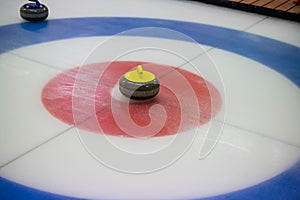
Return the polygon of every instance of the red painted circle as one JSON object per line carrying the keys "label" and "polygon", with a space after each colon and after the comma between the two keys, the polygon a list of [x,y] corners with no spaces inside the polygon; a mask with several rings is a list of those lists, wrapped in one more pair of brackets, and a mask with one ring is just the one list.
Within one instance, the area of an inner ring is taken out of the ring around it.
{"label": "red painted circle", "polygon": [[[105,69],[96,89],[95,96],[95,109],[97,113],[97,123],[83,123],[79,128],[95,132],[99,132],[99,124],[104,132],[102,133],[118,136],[129,136],[119,128],[114,119],[111,108],[111,92],[123,74],[140,64],[146,64],[142,62],[112,62],[106,69],[107,63],[97,63],[84,66],[87,70],[83,81],[75,86],[83,90],[88,90],[90,82],[89,76],[95,73]],[[145,126],[151,122],[148,113],[150,108],[155,104],[159,104],[163,106],[167,114],[167,118],[164,127],[154,136],[161,136],[174,134],[178,133],[181,117],[189,118],[182,124],[180,130],[188,130],[195,127],[194,116],[195,105],[188,105],[189,110],[181,110],[179,103],[175,95],[167,88],[162,86],[159,93],[154,99],[143,102],[130,102],[129,109],[132,120],[138,125]],[[46,109],[56,118],[70,125],[74,125],[73,109],[76,109],[84,112],[86,108],[84,97],[76,108],[72,108],[72,98],[76,77],[81,68],[77,67],[66,71],[58,75],[52,79],[44,86],[41,97],[43,103]],[[180,73],[189,83],[195,92],[200,110],[200,118],[195,125],[201,125],[207,123],[218,111],[221,105],[221,98],[217,89],[200,76],[182,69],[172,67],[172,69]],[[163,68],[165,65],[153,64],[157,67]],[[188,104],[190,96],[186,96],[185,100]],[[215,105],[212,105],[211,99],[213,95]],[[126,104],[118,100],[117,104]],[[171,72],[166,76],[172,76]]]}

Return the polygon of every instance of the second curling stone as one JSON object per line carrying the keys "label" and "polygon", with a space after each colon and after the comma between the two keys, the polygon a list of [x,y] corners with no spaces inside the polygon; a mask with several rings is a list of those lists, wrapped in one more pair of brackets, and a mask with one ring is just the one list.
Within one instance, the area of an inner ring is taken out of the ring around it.
{"label": "second curling stone", "polygon": [[48,16],[49,12],[47,6],[43,4],[42,4],[37,0],[28,0],[35,3],[27,3],[23,5],[20,9],[20,16],[24,19],[30,21],[40,21],[45,20]]}
{"label": "second curling stone", "polygon": [[119,89],[122,94],[127,97],[134,100],[145,100],[150,99],[154,97],[159,93],[160,85],[159,81],[155,76],[154,74],[148,71],[144,71],[141,65],[140,65],[135,69],[137,70],[130,71],[128,72],[120,78],[119,83]]}

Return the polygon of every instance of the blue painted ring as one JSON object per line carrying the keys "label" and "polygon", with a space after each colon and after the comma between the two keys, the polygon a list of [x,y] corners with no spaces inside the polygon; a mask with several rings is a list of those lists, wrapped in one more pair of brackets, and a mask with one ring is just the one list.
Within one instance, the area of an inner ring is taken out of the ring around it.
{"label": "blue painted ring", "polygon": [[[57,40],[82,37],[101,36],[111,36],[132,29],[146,27],[155,27],[166,28],[180,32],[192,38],[199,43],[232,52],[259,62],[275,70],[283,75],[299,87],[300,85],[300,48],[289,44],[265,37],[241,31],[210,25],[197,23],[159,19],[106,17],[93,17],[89,18],[82,18],[60,19],[50,20],[38,23],[22,23],[0,26],[0,54],[22,47],[35,44]],[[300,162],[288,170],[277,176],[267,181],[246,189],[231,193],[225,194],[220,196],[207,198],[207,200],[223,200],[254,199],[283,199],[299,199],[300,195]],[[77,199],[40,191],[0,178],[0,190],[5,192],[0,193],[0,199],[28,199],[37,200],[42,198],[47,200],[58,199]],[[165,38],[177,40],[180,38],[173,38],[169,35],[156,35],[154,32],[146,35],[136,35],[136,36]],[[88,29],[83,28],[88,26]]]}

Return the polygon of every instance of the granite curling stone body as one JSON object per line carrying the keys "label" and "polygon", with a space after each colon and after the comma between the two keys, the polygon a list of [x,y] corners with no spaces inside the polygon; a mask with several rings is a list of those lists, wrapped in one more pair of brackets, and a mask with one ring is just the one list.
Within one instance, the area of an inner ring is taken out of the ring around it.
{"label": "granite curling stone body", "polygon": [[127,97],[134,100],[145,100],[150,99],[154,97],[158,94],[160,88],[160,84],[158,79],[157,79],[153,73],[146,71],[145,72],[140,64],[136,69],[137,70],[130,71],[128,72],[120,78],[119,83],[119,89],[122,94]]}
{"label": "granite curling stone body", "polygon": [[48,10],[47,5],[46,7],[43,3],[42,5],[38,0],[28,0],[33,2],[35,3],[27,3],[23,5],[20,9],[20,16],[24,19],[30,21],[40,21],[45,20],[48,16],[49,11]]}

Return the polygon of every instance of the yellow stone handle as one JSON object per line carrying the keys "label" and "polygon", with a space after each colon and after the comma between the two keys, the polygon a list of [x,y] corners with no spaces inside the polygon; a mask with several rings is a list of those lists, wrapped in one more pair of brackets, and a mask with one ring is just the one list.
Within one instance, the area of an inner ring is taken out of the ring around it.
{"label": "yellow stone handle", "polygon": [[141,65],[138,65],[137,69],[136,69],[140,76],[142,76],[144,70],[143,69]]}
{"label": "yellow stone handle", "polygon": [[142,66],[140,65],[138,65],[136,69],[137,70],[130,71],[128,72],[124,75],[125,79],[126,79],[133,82],[148,82],[152,81],[156,78],[154,74],[148,71],[143,70]]}

